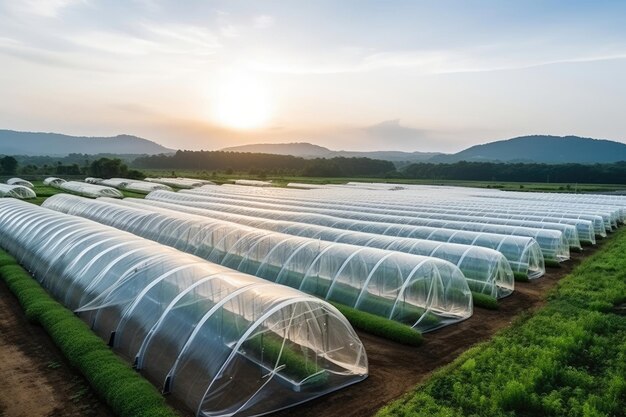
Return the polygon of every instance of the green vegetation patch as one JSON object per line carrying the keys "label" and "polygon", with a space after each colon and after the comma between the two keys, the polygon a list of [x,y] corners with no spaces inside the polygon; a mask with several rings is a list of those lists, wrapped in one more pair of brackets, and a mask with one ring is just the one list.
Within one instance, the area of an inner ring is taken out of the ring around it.
{"label": "green vegetation patch", "polygon": [[16,261],[5,252],[0,250],[0,277],[18,299],[29,320],[42,326],[61,350],[70,363],[82,373],[100,397],[106,401],[116,415],[123,417],[174,417],[178,415],[166,405],[164,399],[153,385],[142,377],[112,351],[108,347],[105,342],[93,333],[88,326],[70,311],[54,300],[50,296]]}
{"label": "green vegetation patch", "polygon": [[607,246],[582,263],[549,294],[546,306],[532,316],[526,315],[517,319],[512,327],[502,332],[486,343],[469,350],[450,365],[437,372],[426,384],[416,388],[402,399],[391,404],[379,411],[378,417],[395,416],[575,416],[622,416],[626,407],[626,320],[619,313],[626,298],[626,231],[621,229]]}
{"label": "green vegetation patch", "polygon": [[497,310],[499,307],[497,299],[491,296],[482,293],[472,292],[473,304],[475,307],[479,307],[491,310]]}
{"label": "green vegetation patch", "polygon": [[410,327],[401,323],[394,321],[362,311],[354,309],[338,303],[331,302],[349,321],[354,327],[367,333],[382,337],[403,344],[414,346],[418,346],[422,344],[423,340],[421,333]]}

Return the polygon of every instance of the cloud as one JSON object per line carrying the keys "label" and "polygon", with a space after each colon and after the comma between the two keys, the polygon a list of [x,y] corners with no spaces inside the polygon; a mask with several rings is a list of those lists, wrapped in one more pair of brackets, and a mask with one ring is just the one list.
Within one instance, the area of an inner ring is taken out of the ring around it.
{"label": "cloud", "polygon": [[63,10],[71,6],[83,3],[86,3],[85,0],[18,0],[16,1],[10,1],[8,4],[9,8],[14,12],[18,14],[29,14],[49,18],[53,18],[58,17]]}
{"label": "cloud", "polygon": [[[552,65],[626,59],[626,47],[616,46],[613,51],[599,52],[591,51],[550,53],[543,51],[543,55],[526,52],[512,55],[516,49],[502,45],[488,45],[464,49],[451,49],[416,51],[392,51],[356,54],[336,53],[334,55],[318,57],[314,62],[296,54],[282,54],[290,58],[271,61],[256,61],[251,63],[252,67],[265,72],[302,75],[311,74],[315,75],[370,72],[385,69],[410,69],[419,74],[438,74],[486,72],[524,69]],[[360,48],[351,48],[353,52]]]}
{"label": "cloud", "polygon": [[275,21],[273,17],[269,15],[260,15],[253,18],[253,26],[258,29],[266,29],[271,27],[274,25]]}

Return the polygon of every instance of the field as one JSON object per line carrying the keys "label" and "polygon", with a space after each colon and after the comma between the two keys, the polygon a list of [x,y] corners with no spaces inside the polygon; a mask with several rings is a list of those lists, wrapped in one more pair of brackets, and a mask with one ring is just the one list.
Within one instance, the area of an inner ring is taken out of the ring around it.
{"label": "field", "polygon": [[[431,415],[445,416],[482,415],[507,416],[513,415],[594,416],[617,416],[626,406],[626,366],[626,324],[624,320],[626,293],[626,262],[621,255],[626,249],[626,230],[621,229],[580,253],[572,253],[572,258],[557,269],[551,268],[543,278],[529,282],[517,282],[513,295],[500,299],[494,309],[476,308],[472,319],[425,334],[421,346],[407,346],[374,335],[366,329],[385,326],[376,324],[375,317],[365,318],[362,326],[357,326],[359,311],[342,310],[352,321],[367,352],[369,361],[369,377],[364,381],[293,408],[273,414],[279,416],[359,416],[376,414],[380,417]],[[96,399],[106,397],[106,393],[94,393],[69,362],[62,359],[60,352],[50,348],[51,342],[38,327],[26,323],[14,299],[8,295],[7,287],[0,287],[8,298],[1,307],[16,319],[0,322],[13,336],[0,349],[10,352],[21,352],[39,362],[29,378],[41,379],[45,390],[51,391],[64,415],[76,415],[75,404],[86,415],[110,415],[111,411]],[[572,191],[575,185],[457,182],[445,184],[526,191],[535,190]],[[15,380],[11,391],[0,397],[0,410],[9,415],[30,415],[25,402],[10,403],[9,397],[33,390],[24,380]],[[41,354],[35,354],[20,332],[20,327],[39,334],[47,348]],[[45,368],[46,361],[60,366],[66,380],[79,382],[49,384],[45,382],[58,367]],[[33,203],[40,204],[60,190],[35,182],[38,198]],[[620,187],[588,185],[577,186],[577,190],[610,191]],[[288,182],[312,182],[310,178],[276,178],[276,184],[284,185]],[[345,182],[346,179],[323,178],[320,183]],[[210,179],[220,182],[237,178],[229,176]],[[128,197],[144,197],[140,194],[124,193]],[[192,177],[192,172],[177,174]]]}
{"label": "field", "polygon": [[316,184],[342,184],[350,181],[367,182],[379,182],[406,184],[438,185],[489,188],[514,191],[537,191],[560,192],[611,192],[624,190],[624,186],[620,184],[585,184],[563,183],[510,182],[490,181],[468,181],[425,179],[396,179],[353,177],[355,178],[331,177],[274,176],[258,176],[242,173],[225,174],[220,172],[213,174],[205,171],[187,170],[179,170],[175,171],[147,169],[143,170],[148,176],[159,177],[176,176],[206,179],[219,183],[224,183],[238,179],[251,179],[271,181],[277,186],[285,186],[290,182],[298,182]]}

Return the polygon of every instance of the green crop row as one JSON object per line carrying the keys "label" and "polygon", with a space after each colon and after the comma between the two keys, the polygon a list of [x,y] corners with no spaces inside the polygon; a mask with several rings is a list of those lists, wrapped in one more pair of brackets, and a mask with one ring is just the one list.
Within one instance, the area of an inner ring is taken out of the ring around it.
{"label": "green crop row", "polygon": [[592,417],[624,415],[626,407],[626,319],[623,314],[626,295],[626,230],[620,230],[603,249],[590,257],[565,278],[548,296],[546,306],[533,315],[527,314],[517,319],[512,327],[500,333],[488,342],[471,349],[402,399],[391,404],[379,411],[378,417],[398,416],[403,417],[433,416],[437,417],[486,416],[553,416]]}
{"label": "green crop row", "polygon": [[416,346],[420,345],[424,341],[421,333],[407,325],[378,316],[337,303],[331,302],[349,321],[354,327],[368,333],[407,345]]}
{"label": "green crop row", "polygon": [[121,417],[174,417],[178,414],[166,405],[164,399],[153,385],[142,377],[120,358],[73,313],[51,298],[45,290],[11,257],[6,252],[0,251],[0,277],[6,284],[19,301],[30,321],[39,324],[44,328],[72,365],[82,373],[96,392],[111,408],[115,414]]}

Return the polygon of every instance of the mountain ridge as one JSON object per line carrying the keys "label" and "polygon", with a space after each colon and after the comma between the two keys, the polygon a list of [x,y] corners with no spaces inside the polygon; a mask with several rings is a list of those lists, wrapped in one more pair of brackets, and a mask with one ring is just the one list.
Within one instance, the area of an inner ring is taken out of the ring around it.
{"label": "mountain ridge", "polygon": [[148,155],[164,153],[173,153],[174,151],[150,140],[131,135],[125,134],[109,137],[72,136],[58,133],[38,132],[22,132],[10,130],[0,130],[0,154],[11,155],[26,155],[31,156],[36,155],[65,156],[71,153],[96,154],[127,154]]}

